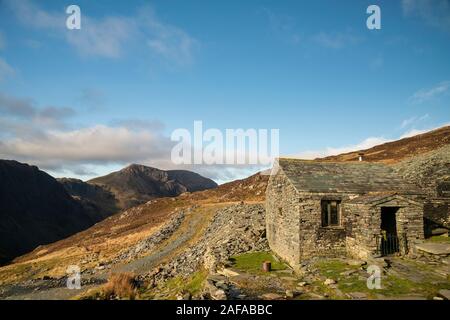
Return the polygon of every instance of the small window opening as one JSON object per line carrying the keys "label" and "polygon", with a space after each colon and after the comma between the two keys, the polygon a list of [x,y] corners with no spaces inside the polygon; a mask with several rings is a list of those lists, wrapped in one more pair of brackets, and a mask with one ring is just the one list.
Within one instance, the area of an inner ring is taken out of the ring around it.
{"label": "small window opening", "polygon": [[340,201],[334,200],[322,200],[321,202],[322,214],[322,225],[323,227],[332,226],[340,226]]}

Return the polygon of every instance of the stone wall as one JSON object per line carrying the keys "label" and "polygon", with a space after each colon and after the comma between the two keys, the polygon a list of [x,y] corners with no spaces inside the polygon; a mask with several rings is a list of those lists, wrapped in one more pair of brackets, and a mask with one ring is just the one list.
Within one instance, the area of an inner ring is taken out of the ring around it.
{"label": "stone wall", "polygon": [[443,226],[450,229],[450,199],[440,198],[442,199],[429,199],[425,204],[424,210],[425,226],[425,232],[426,236],[431,236],[431,230],[434,228]]}
{"label": "stone wall", "polygon": [[299,264],[299,254],[300,250],[299,237],[299,200],[295,189],[280,168],[276,174],[271,176],[269,180],[266,195],[266,229],[268,242],[270,247],[275,253],[294,267]]}
{"label": "stone wall", "polygon": [[301,261],[318,256],[334,257],[341,256],[346,253],[345,228],[345,216],[341,216],[341,227],[322,227],[321,214],[321,200],[325,198],[329,199],[342,200],[349,199],[350,195],[314,193],[298,193],[280,168],[277,174],[270,177],[266,194],[266,214],[267,236],[268,241],[271,248],[275,253],[294,267],[298,266]]}
{"label": "stone wall", "polygon": [[[398,234],[400,238],[400,249],[402,254],[407,254],[411,253],[411,248],[414,247],[414,244],[424,239],[424,229],[423,210],[423,206],[410,205],[412,206],[403,207],[398,210],[397,215],[397,226]],[[406,242],[408,251],[402,246],[406,243],[403,242],[405,235],[406,237]]]}
{"label": "stone wall", "polygon": [[377,249],[375,236],[380,234],[380,215],[377,211],[379,210],[363,204],[344,204],[343,209],[343,214],[346,218],[346,244],[347,254],[356,258],[366,259],[375,253]]}
{"label": "stone wall", "polygon": [[363,204],[346,204],[344,207],[344,214],[346,215],[347,247],[347,251],[349,255],[365,259],[377,253],[377,238],[381,233],[381,207],[400,207],[396,214],[396,221],[400,250],[401,254],[407,254],[409,249],[411,249],[416,242],[423,240],[424,236],[423,227],[423,206],[407,202],[403,200],[394,199],[387,202],[375,205]]}
{"label": "stone wall", "polygon": [[346,194],[310,193],[303,192],[299,193],[300,215],[299,213],[300,222],[300,259],[307,259],[316,256],[325,256],[330,257],[339,256],[345,253],[345,216],[341,213],[341,226],[337,227],[322,227],[321,206],[322,199],[339,200],[344,201],[350,197]]}

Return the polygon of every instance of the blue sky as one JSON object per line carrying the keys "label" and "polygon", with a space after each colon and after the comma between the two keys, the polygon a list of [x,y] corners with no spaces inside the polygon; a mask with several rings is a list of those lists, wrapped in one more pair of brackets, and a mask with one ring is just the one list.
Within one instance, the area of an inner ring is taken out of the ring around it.
{"label": "blue sky", "polygon": [[[15,159],[34,164],[56,176],[76,176],[84,179],[111,171],[134,161],[170,169],[170,133],[177,128],[192,129],[194,120],[202,120],[206,128],[280,128],[280,154],[313,157],[365,147],[450,123],[450,2],[446,0],[362,1],[106,1],[40,1],[0,0],[0,158]],[[196,169],[220,182],[247,175],[256,169],[237,170],[214,167]],[[82,30],[67,30],[65,7],[75,3],[81,8]],[[371,3],[381,7],[382,30],[368,30],[366,9]]]}

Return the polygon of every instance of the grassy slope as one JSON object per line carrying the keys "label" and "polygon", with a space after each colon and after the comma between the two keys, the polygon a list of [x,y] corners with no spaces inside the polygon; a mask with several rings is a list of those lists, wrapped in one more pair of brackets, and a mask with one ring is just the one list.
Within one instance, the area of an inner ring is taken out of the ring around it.
{"label": "grassy slope", "polygon": [[152,234],[177,210],[197,205],[205,207],[215,207],[242,201],[249,202],[260,202],[264,200],[266,184],[269,177],[257,174],[246,179],[225,184],[215,189],[192,193],[186,193],[174,198],[162,198],[153,200],[145,204],[114,215],[86,230],[63,240],[44,246],[40,246],[30,253],[18,258],[10,265],[0,268],[0,284],[15,283],[32,278],[40,278],[45,275],[57,277],[64,275],[67,265],[77,264],[89,257],[94,257],[93,261],[82,265],[82,269],[87,268],[93,268],[100,262],[110,260],[124,250]]}
{"label": "grassy slope", "polygon": [[357,161],[360,152],[364,152],[364,160],[372,162],[381,162],[389,164],[398,162],[404,159],[435,150],[443,146],[450,144],[450,126],[446,126],[426,133],[376,146],[369,149],[356,151],[333,156],[326,157],[320,160],[339,161]]}

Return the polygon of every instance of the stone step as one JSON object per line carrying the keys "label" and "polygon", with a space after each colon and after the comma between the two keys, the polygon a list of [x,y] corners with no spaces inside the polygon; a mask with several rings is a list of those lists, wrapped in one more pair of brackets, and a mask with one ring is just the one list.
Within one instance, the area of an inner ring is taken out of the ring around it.
{"label": "stone step", "polygon": [[421,244],[417,244],[416,247],[417,250],[425,252],[429,254],[438,255],[450,255],[450,242],[449,244],[445,243],[423,243]]}

